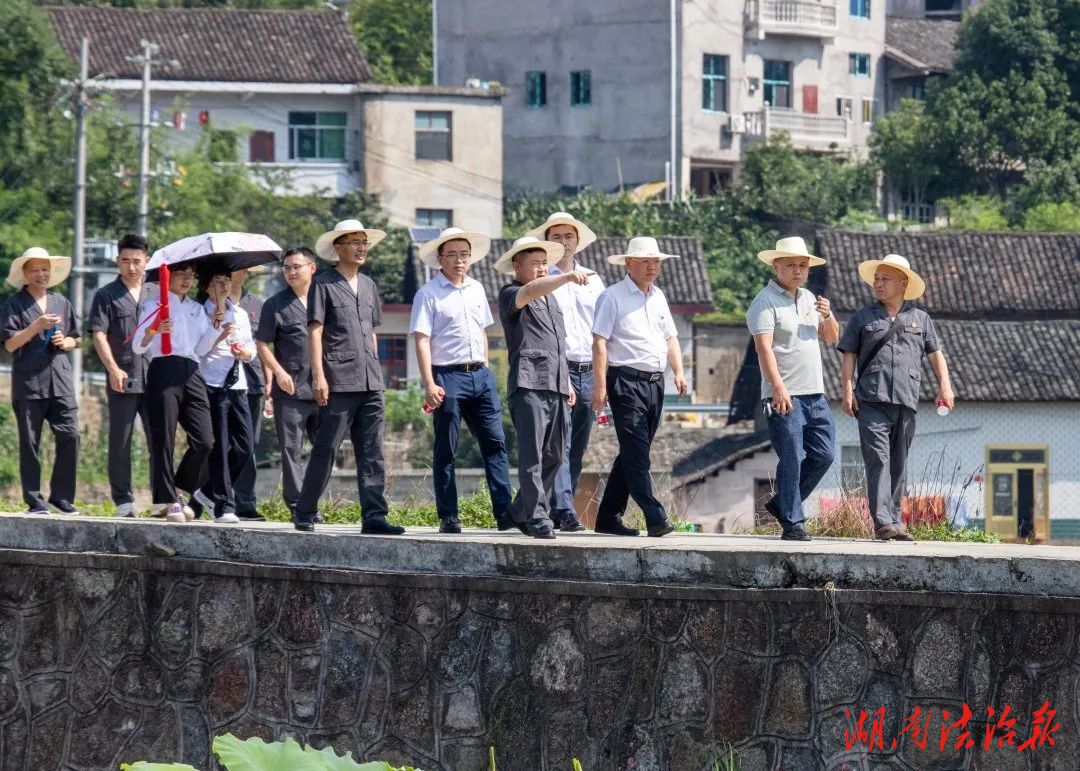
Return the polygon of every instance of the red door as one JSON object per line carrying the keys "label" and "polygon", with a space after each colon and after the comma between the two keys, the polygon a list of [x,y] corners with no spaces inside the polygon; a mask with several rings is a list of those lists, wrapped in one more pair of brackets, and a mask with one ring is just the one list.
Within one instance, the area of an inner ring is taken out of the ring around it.
{"label": "red door", "polygon": [[802,90],[803,113],[818,114],[818,87],[815,85],[803,85]]}

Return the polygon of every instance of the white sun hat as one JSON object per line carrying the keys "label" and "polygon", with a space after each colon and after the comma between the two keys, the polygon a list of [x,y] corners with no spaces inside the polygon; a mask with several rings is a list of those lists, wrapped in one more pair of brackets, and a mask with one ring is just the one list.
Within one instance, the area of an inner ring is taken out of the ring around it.
{"label": "white sun hat", "polygon": [[46,260],[51,263],[51,270],[48,288],[54,287],[65,281],[71,271],[72,261],[70,257],[50,255],[45,248],[37,247],[31,247],[11,263],[6,283],[17,289],[21,289],[28,283],[23,274],[23,268],[27,261],[37,259]]}
{"label": "white sun hat", "polygon": [[491,240],[488,235],[474,231],[468,231],[455,227],[451,227],[443,230],[438,237],[423,244],[418,251],[418,257],[425,264],[436,269],[441,267],[438,261],[438,250],[441,245],[452,240],[466,240],[470,246],[470,265],[484,258],[490,250]]}
{"label": "white sun hat", "polygon": [[909,300],[917,299],[925,293],[925,281],[911,269],[909,261],[905,257],[894,254],[889,254],[880,260],[870,260],[860,263],[858,267],[859,274],[863,281],[873,287],[875,273],[880,266],[888,266],[900,271],[908,278],[908,284],[905,292],[904,299]]}
{"label": "white sun hat", "polygon": [[531,230],[527,231],[526,235],[532,236],[540,240],[545,240],[548,229],[560,225],[569,225],[576,229],[578,236],[578,242],[575,253],[579,253],[597,240],[597,236],[589,227],[569,213],[560,211],[552,213],[543,224]]}
{"label": "white sun hat", "polygon": [[635,237],[630,240],[625,254],[611,255],[606,260],[613,265],[625,265],[626,259],[631,258],[668,260],[679,256],[661,252],[654,237]]}
{"label": "white sun hat", "polygon": [[803,238],[798,236],[784,238],[777,241],[774,249],[758,252],[758,259],[770,265],[778,258],[787,257],[805,257],[809,259],[809,267],[824,265],[826,261],[822,258],[810,254]]}
{"label": "white sun hat", "polygon": [[501,255],[495,263],[494,268],[497,272],[505,274],[514,274],[513,257],[521,252],[533,249],[541,249],[547,253],[547,263],[549,267],[558,263],[562,258],[564,254],[563,246],[555,242],[540,240],[533,236],[526,235],[515,240],[511,248]]}
{"label": "white sun hat", "polygon": [[323,234],[317,239],[314,250],[318,256],[326,261],[334,263],[339,262],[339,257],[334,249],[333,242],[343,235],[355,233],[364,233],[368,240],[368,250],[372,249],[382,240],[386,237],[386,233],[381,230],[365,228],[359,220],[353,219],[348,219],[337,223],[334,229]]}

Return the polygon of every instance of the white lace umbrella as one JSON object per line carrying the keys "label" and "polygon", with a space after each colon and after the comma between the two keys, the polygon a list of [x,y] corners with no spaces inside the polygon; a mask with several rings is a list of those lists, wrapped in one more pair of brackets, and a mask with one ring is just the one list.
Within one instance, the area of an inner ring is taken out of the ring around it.
{"label": "white lace umbrella", "polygon": [[241,232],[213,232],[185,238],[167,245],[155,251],[146,267],[147,271],[155,270],[163,265],[170,265],[196,260],[200,262],[219,261],[226,272],[246,269],[278,260],[283,252],[282,248],[268,236]]}

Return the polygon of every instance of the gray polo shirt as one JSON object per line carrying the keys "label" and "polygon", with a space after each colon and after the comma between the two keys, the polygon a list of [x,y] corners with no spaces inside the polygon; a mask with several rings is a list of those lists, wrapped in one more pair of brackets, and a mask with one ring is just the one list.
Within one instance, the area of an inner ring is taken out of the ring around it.
{"label": "gray polo shirt", "polygon": [[[820,394],[824,392],[821,357],[818,341],[818,326],[823,319],[815,307],[815,296],[804,288],[797,289],[797,299],[773,280],[754,299],[746,314],[747,325],[752,335],[769,332],[773,334],[772,348],[781,378],[790,396]],[[762,369],[761,398],[770,398],[775,394]]]}

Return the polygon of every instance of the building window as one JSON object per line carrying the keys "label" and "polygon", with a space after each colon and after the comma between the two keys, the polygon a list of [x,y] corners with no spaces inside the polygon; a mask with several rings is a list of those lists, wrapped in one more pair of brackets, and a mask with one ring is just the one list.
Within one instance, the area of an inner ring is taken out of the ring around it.
{"label": "building window", "polygon": [[591,70],[582,70],[570,72],[571,94],[571,106],[591,106]]}
{"label": "building window", "polygon": [[528,107],[543,107],[547,105],[546,90],[546,73],[542,71],[530,71],[525,74],[526,98],[526,103]]}
{"label": "building window", "polygon": [[870,0],[850,0],[850,16],[855,17],[869,19],[870,17]]}
{"label": "building window", "polygon": [[698,167],[691,169],[690,178],[690,187],[696,196],[704,198],[718,195],[725,189],[730,186],[732,169],[723,167]]}
{"label": "building window", "polygon": [[716,112],[727,112],[727,68],[728,60],[726,56],[709,54],[705,54],[703,58],[703,93],[702,108],[707,111]]}
{"label": "building window", "polygon": [[903,95],[905,98],[909,98],[924,101],[926,97],[926,80],[916,80],[906,84]]}
{"label": "building window", "polygon": [[875,110],[875,100],[868,98],[862,98],[862,121],[866,124],[871,124],[873,121]]}
{"label": "building window", "polygon": [[289,112],[289,159],[303,161],[345,161],[345,140],[346,112]]}
{"label": "building window", "polygon": [[773,107],[788,108],[792,107],[791,98],[791,63],[786,61],[764,60],[764,100],[766,104]]}
{"label": "building window", "polygon": [[853,99],[848,97],[837,97],[836,102],[836,116],[845,118],[849,121],[853,120]]}
{"label": "building window", "polygon": [[448,161],[452,160],[452,144],[451,113],[447,111],[416,111],[415,116],[415,156],[417,160],[439,160]]}
{"label": "building window", "polygon": [[849,55],[849,74],[855,77],[861,77],[870,78],[870,54],[853,53]]}
{"label": "building window", "polygon": [[275,161],[274,133],[270,131],[253,131],[249,137],[249,162],[256,163],[271,163]]}
{"label": "building window", "polygon": [[925,5],[925,11],[927,15],[936,14],[960,15],[962,10],[962,5],[961,0],[926,0]]}
{"label": "building window", "polygon": [[383,374],[384,386],[393,389],[401,389],[405,387],[407,379],[407,337],[403,335],[379,335],[377,340],[378,344],[379,363]]}
{"label": "building window", "polygon": [[415,216],[415,224],[419,227],[433,227],[441,229],[445,229],[452,226],[452,210],[446,209],[435,209],[417,208]]}

